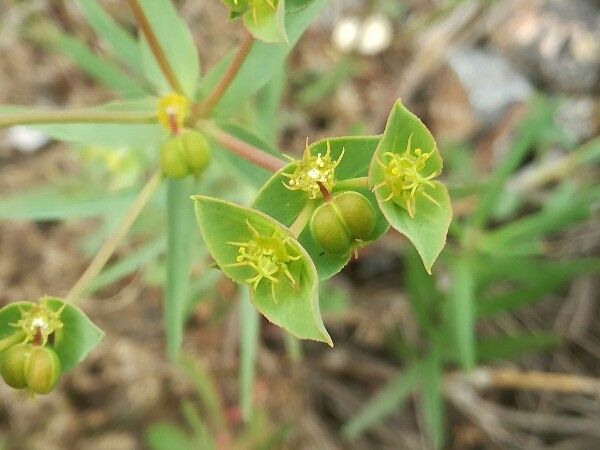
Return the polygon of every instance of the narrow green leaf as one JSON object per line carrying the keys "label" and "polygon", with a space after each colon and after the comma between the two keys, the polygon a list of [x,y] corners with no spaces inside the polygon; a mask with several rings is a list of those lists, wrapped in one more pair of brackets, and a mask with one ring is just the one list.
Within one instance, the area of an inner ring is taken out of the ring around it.
{"label": "narrow green leaf", "polygon": [[189,237],[192,233],[193,227],[193,212],[188,200],[191,194],[191,179],[176,180],[171,178],[167,182],[167,216],[168,220],[167,257],[167,276],[165,290],[164,318],[166,330],[167,350],[168,356],[174,360],[178,358],[182,341],[185,315],[188,299],[190,267],[190,252]]}
{"label": "narrow green leaf", "polygon": [[211,433],[199,414],[198,409],[189,401],[182,401],[182,411],[188,425],[192,429],[194,433],[193,439],[199,450],[214,450],[215,448],[214,442],[211,436]]}
{"label": "narrow green leaf", "polygon": [[409,367],[391,382],[385,386],[363,406],[352,419],[345,424],[342,430],[342,434],[348,439],[354,439],[367,430],[383,420],[389,415],[396,411],[401,409],[403,404],[413,390],[417,386],[422,371],[421,366],[416,363]]}
{"label": "narrow green leaf", "polygon": [[[300,338],[318,340],[332,345],[332,341],[323,324],[319,308],[318,291],[318,278],[315,267],[307,253],[281,224],[263,213],[218,199],[197,195],[194,196],[197,220],[203,237],[216,262],[227,276],[237,283],[252,285],[252,301],[259,311],[269,320]],[[258,271],[248,264],[258,253],[267,255],[278,254],[277,261],[270,258],[266,261],[262,259],[252,264],[261,264]],[[244,259],[240,249],[248,249],[244,252],[251,256]]]}
{"label": "narrow green leaf", "polygon": [[477,346],[477,351],[478,361],[483,363],[517,358],[525,354],[534,353],[551,349],[557,345],[560,341],[559,337],[550,333],[537,333],[533,334],[526,334],[485,338],[478,341]]}
{"label": "narrow green leaf", "polygon": [[242,287],[240,291],[241,295],[239,300],[240,308],[240,332],[239,336],[240,356],[240,403],[243,416],[247,422],[252,416],[254,384],[256,368],[256,358],[259,341],[259,316],[250,301],[249,291],[247,287]]}
{"label": "narrow green leaf", "polygon": [[444,418],[445,414],[442,393],[442,373],[440,349],[438,345],[434,345],[424,364],[421,374],[421,404],[425,422],[425,426],[431,442],[433,449],[442,449],[445,444],[445,433]]}
{"label": "narrow green leaf", "polygon": [[[442,168],[442,160],[433,136],[417,117],[409,111],[398,101],[391,111],[383,137],[380,141],[372,161],[369,174],[369,184],[375,188],[375,194],[382,212],[393,227],[409,239],[420,254],[427,272],[431,274],[431,267],[444,247],[448,230],[452,217],[452,211],[449,195],[445,186],[437,181],[414,181],[419,178],[424,179],[439,175]],[[391,164],[392,158],[402,158],[395,170]],[[399,192],[393,192],[389,186],[396,188],[403,186]]]}
{"label": "narrow green leaf", "polygon": [[[54,312],[62,309],[59,319],[63,326],[55,332],[54,341],[47,344],[53,348],[60,359],[62,373],[66,372],[74,367],[84,359],[90,351],[100,343],[104,334],[85,314],[82,310],[71,304],[66,304],[63,300],[53,297],[45,297],[39,300]],[[18,329],[11,325],[17,323],[21,317],[21,311],[28,312],[35,304],[31,302],[14,302],[0,309],[0,339],[13,334]]]}
{"label": "narrow green leaf", "polygon": [[139,82],[123,71],[106,58],[101,57],[95,54],[84,44],[78,40],[63,33],[57,29],[53,34],[53,43],[57,50],[73,59],[78,66],[89,75],[109,88],[114,90],[120,94],[123,98],[133,98],[143,96],[148,94],[141,86]]}
{"label": "narrow green leaf", "polygon": [[449,299],[449,305],[450,309],[449,313],[450,325],[453,331],[454,339],[457,348],[458,358],[463,370],[471,370],[475,365],[475,307],[473,274],[469,262],[466,257],[460,256],[456,256],[452,266],[452,287]]}
{"label": "narrow green leaf", "polygon": [[273,7],[268,1],[256,2],[250,8],[243,16],[244,23],[247,29],[255,38],[268,43],[288,43],[285,27],[285,0],[273,0]]}
{"label": "narrow green leaf", "polygon": [[[314,21],[321,10],[325,7],[327,0],[316,0],[309,6],[295,13],[286,15],[285,26],[289,40],[289,44],[269,44],[261,42],[255,42],[249,54],[233,82],[214,110],[215,115],[220,117],[228,115],[251,96],[271,79],[274,73],[282,67],[287,56],[308,26]],[[206,96],[218,82],[230,63],[231,58],[226,58],[202,80],[200,96]]]}
{"label": "narrow green leaf", "polygon": [[[200,72],[200,65],[196,46],[192,34],[184,22],[179,16],[171,0],[140,0],[141,5],[148,20],[157,38],[160,46],[184,91],[189,98],[193,99]],[[144,37],[140,35],[140,46],[145,72],[149,82],[156,88],[158,93],[163,95],[173,91],[162,73]]]}
{"label": "narrow green leaf", "polygon": [[256,102],[256,116],[253,128],[265,141],[271,145],[275,145],[280,125],[280,108],[279,108],[284,90],[286,75],[284,68],[282,66],[281,70],[275,72],[269,82],[262,88],[258,91]]}
{"label": "narrow green leaf", "polygon": [[437,329],[434,323],[434,319],[437,313],[437,308],[442,302],[442,296],[436,287],[435,279],[425,273],[422,268],[422,262],[416,250],[412,248],[408,248],[405,255],[406,267],[406,287],[412,312],[421,329],[429,336],[433,336]]}
{"label": "narrow green leaf", "polygon": [[94,187],[79,189],[50,186],[35,188],[11,195],[7,195],[0,199],[0,219],[41,221],[54,220],[61,220],[99,216],[112,213],[123,209],[132,202],[136,194],[134,190],[126,190],[114,192],[100,191]]}
{"label": "narrow green leaf", "polygon": [[182,450],[205,450],[203,449],[198,449],[197,445],[185,431],[174,425],[159,422],[151,425],[146,432],[146,441],[152,450],[169,450],[173,449]]}
{"label": "narrow green leaf", "polygon": [[291,14],[306,8],[316,0],[286,0],[286,14]]}
{"label": "narrow green leaf", "polygon": [[114,54],[118,57],[120,61],[139,75],[143,75],[142,63],[137,42],[133,36],[113,19],[96,0],[81,0],[80,4],[88,22],[94,31],[107,43]]}
{"label": "narrow green leaf", "polygon": [[[365,177],[374,151],[379,140],[378,136],[355,136],[330,138],[315,142],[308,147],[308,152],[315,157],[319,154],[325,155],[330,150],[332,160],[339,160],[339,164],[335,169],[335,178],[339,183],[339,191],[343,190],[343,180]],[[269,215],[288,227],[293,224],[307,204],[312,201],[315,207],[322,202],[322,198],[311,201],[308,193],[300,190],[290,190],[283,184],[288,182],[289,178],[284,175],[293,173],[297,162],[293,162],[279,171],[262,187],[253,203],[253,207]],[[326,252],[313,238],[307,226],[299,236],[299,241],[309,254],[317,269],[320,279],[327,279],[339,272],[348,263],[351,254],[339,255]],[[377,216],[376,224],[372,239],[376,240],[388,231],[389,225],[387,221],[380,211],[375,197],[367,187],[353,187],[352,189],[362,194],[370,201]],[[334,185],[333,192],[338,192],[338,188]]]}

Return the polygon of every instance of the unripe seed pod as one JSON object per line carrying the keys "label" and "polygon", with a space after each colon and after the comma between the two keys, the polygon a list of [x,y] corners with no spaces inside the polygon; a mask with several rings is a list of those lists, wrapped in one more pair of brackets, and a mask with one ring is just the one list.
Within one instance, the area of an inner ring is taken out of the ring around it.
{"label": "unripe seed pod", "polygon": [[315,240],[328,252],[336,254],[347,254],[357,241],[369,241],[374,231],[376,219],[374,211],[370,203],[365,196],[357,192],[344,192],[318,208],[313,215],[310,222],[310,230]]}
{"label": "unripe seed pod", "polygon": [[229,8],[231,10],[237,12],[243,12],[249,9],[249,4],[248,0],[221,0],[223,4]]}
{"label": "unripe seed pod", "polygon": [[191,130],[189,131],[185,131],[181,136],[182,143],[186,153],[188,169],[193,174],[197,174],[203,171],[209,164],[211,156],[210,150],[208,142],[204,136],[198,132]]}
{"label": "unripe seed pod", "polygon": [[25,378],[29,389],[32,393],[39,394],[46,394],[52,391],[59,379],[61,371],[60,361],[56,353],[51,349],[47,347],[42,347],[34,346],[28,359],[25,365]]}
{"label": "unripe seed pod", "polygon": [[25,374],[25,368],[27,360],[29,359],[32,348],[31,344],[22,343],[12,346],[3,353],[0,370],[2,376],[6,384],[16,389],[23,389],[27,387],[27,382]]}
{"label": "unripe seed pod", "polygon": [[161,169],[165,176],[172,178],[182,178],[188,175],[189,171],[186,159],[186,153],[184,149],[179,136],[169,137],[160,147],[160,154]]}
{"label": "unripe seed pod", "polygon": [[328,252],[336,254],[345,254],[350,250],[351,242],[351,237],[349,232],[345,225],[340,213],[334,202],[329,202],[320,206],[313,215],[309,224],[312,235],[319,245]]}
{"label": "unripe seed pod", "polygon": [[357,192],[347,191],[335,197],[334,202],[341,212],[343,218],[352,238],[366,241],[370,239],[374,231],[376,223],[376,218],[371,204],[364,195]]}

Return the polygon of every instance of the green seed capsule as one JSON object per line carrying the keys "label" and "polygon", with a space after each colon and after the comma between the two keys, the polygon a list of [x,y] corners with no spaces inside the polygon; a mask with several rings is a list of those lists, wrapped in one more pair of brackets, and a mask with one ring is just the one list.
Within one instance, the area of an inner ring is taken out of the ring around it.
{"label": "green seed capsule", "polygon": [[160,161],[162,170],[165,176],[172,178],[182,178],[188,175],[189,171],[186,159],[186,154],[181,141],[180,136],[174,136],[166,140],[162,145],[160,149]]}
{"label": "green seed capsule", "polygon": [[320,206],[313,215],[309,224],[312,235],[319,245],[328,252],[336,254],[346,254],[350,249],[352,240],[349,232],[345,225],[340,213],[334,202],[329,202]]}
{"label": "green seed capsule", "polygon": [[56,353],[51,349],[47,347],[40,347],[34,346],[29,357],[25,365],[25,378],[29,389],[32,393],[39,394],[46,394],[52,391],[59,379],[60,375],[60,361]]}
{"label": "green seed capsule", "polygon": [[6,384],[16,389],[23,389],[27,387],[27,383],[25,373],[25,369],[26,363],[30,355],[32,349],[32,345],[23,343],[12,346],[3,353],[0,369],[1,374]]}
{"label": "green seed capsule", "polygon": [[229,8],[231,10],[237,12],[243,12],[249,9],[249,4],[248,0],[221,0],[223,4]]}
{"label": "green seed capsule", "polygon": [[373,234],[376,223],[376,218],[371,204],[364,195],[357,192],[345,192],[334,198],[335,204],[339,209],[344,219],[346,225],[353,239],[357,239],[365,241],[369,240]]}
{"label": "green seed capsule", "polygon": [[372,235],[375,227],[375,214],[369,201],[362,194],[355,192],[344,192],[318,208],[313,215],[310,222],[310,230],[315,240],[328,252],[336,254],[346,254],[360,241],[368,241]]}
{"label": "green seed capsule", "polygon": [[186,131],[180,136],[186,153],[187,163],[190,173],[195,174],[201,173],[208,165],[210,161],[211,155],[208,142],[204,136],[198,132],[194,131]]}
{"label": "green seed capsule", "polygon": [[202,134],[192,130],[187,130],[178,135],[170,137],[162,144],[160,151],[161,168],[165,176],[173,178],[182,178],[190,174],[198,174],[204,170],[210,161],[210,152],[208,143]]}

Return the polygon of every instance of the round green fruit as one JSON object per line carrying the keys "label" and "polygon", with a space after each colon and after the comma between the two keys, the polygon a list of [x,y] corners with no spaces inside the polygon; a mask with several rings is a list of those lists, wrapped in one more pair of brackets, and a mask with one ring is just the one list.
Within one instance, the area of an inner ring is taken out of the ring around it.
{"label": "round green fruit", "polygon": [[27,383],[25,373],[25,369],[26,363],[30,355],[32,349],[32,345],[23,343],[12,346],[3,353],[0,365],[0,372],[6,384],[16,389],[23,389],[27,387]]}
{"label": "round green fruit", "polygon": [[60,377],[61,369],[60,361],[56,353],[51,349],[47,347],[42,347],[34,346],[25,365],[25,378],[29,389],[32,393],[39,394],[46,394],[52,391],[56,385]]}
{"label": "round green fruit", "polygon": [[201,173],[209,164],[211,157],[209,145],[205,137],[201,134],[195,131],[186,131],[181,136],[183,147],[186,153],[186,157],[187,163],[190,173],[195,174]]}
{"label": "round green fruit", "polygon": [[192,130],[186,130],[179,134],[168,138],[162,145],[160,149],[160,158],[162,170],[165,176],[172,178],[182,178],[190,174],[198,174],[202,172],[210,162],[210,151],[208,143],[205,137],[201,134]]}
{"label": "round green fruit", "polygon": [[310,221],[310,229],[314,238],[321,247],[329,253],[340,254],[346,254],[359,242],[368,241],[373,234],[376,220],[374,211],[370,203],[363,194],[355,192],[344,192],[317,208]]}

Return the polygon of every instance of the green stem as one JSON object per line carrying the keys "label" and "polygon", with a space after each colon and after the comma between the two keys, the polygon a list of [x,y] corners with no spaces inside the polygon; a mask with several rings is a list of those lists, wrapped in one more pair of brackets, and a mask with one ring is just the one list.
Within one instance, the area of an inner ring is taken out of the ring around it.
{"label": "green stem", "polygon": [[16,344],[22,342],[25,337],[25,333],[22,331],[16,331],[16,332],[0,340],[0,353],[1,353],[8,348],[11,347]]}
{"label": "green stem", "polygon": [[227,70],[222,77],[219,82],[203,102],[194,105],[190,120],[192,126],[201,118],[205,118],[209,116],[214,108],[218,103],[225,93],[237,75],[240,69],[247,57],[253,45],[254,38],[247,30],[244,40],[239,48]]}
{"label": "green stem", "polygon": [[304,207],[294,222],[289,228],[290,232],[294,238],[298,238],[310,220],[312,216],[312,214],[316,208],[317,202],[309,200]]}
{"label": "green stem", "polygon": [[146,17],[142,8],[137,0],[127,0],[130,8],[132,11],[139,28],[145,37],[148,44],[160,69],[168,83],[175,92],[183,95],[184,92],[153,30],[151,25]]}
{"label": "green stem", "polygon": [[157,119],[156,114],[127,112],[105,111],[92,111],[88,109],[77,110],[77,109],[63,111],[57,110],[45,110],[1,113],[0,118],[0,128],[16,125],[28,125],[58,123],[112,123],[135,124],[143,124],[156,123]]}
{"label": "green stem", "polygon": [[337,181],[333,189],[334,192],[339,191],[345,190],[349,190],[355,188],[369,188],[368,177],[358,177],[356,178],[346,179]]}
{"label": "green stem", "polygon": [[154,193],[160,183],[161,177],[160,173],[156,173],[146,184],[140,192],[138,196],[117,228],[104,244],[80,278],[71,289],[65,297],[65,301],[70,302],[74,302],[87,288],[92,280],[99,274],[115,251],[118,245],[124,237]]}
{"label": "green stem", "polygon": [[203,121],[198,124],[199,129],[211,137],[224,148],[250,162],[271,171],[276,172],[286,165],[284,161],[246,142],[241,140],[221,129],[212,122]]}

